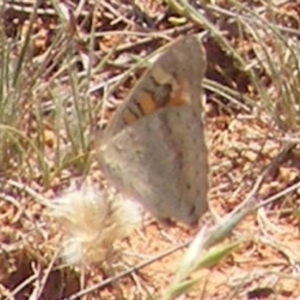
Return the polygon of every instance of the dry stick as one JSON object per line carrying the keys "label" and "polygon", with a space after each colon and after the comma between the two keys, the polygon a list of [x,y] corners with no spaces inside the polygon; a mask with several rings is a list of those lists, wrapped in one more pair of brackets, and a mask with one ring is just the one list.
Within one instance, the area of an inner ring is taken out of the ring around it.
{"label": "dry stick", "polygon": [[[255,206],[255,209],[258,209],[278,200],[281,197],[286,195],[299,188],[300,184],[300,182],[299,182],[295,184],[266,199],[259,203]],[[271,172],[274,170],[275,166],[276,167],[283,161],[285,157],[297,144],[298,143],[292,142],[288,142],[286,146],[285,145],[277,157],[276,157],[266,171]]]}
{"label": "dry stick", "polygon": [[[170,28],[172,29],[165,30],[158,32],[151,32],[146,34],[146,37],[134,43],[129,43],[123,44],[115,49],[117,53],[122,52],[124,52],[133,49],[137,46],[141,46],[145,44],[149,43],[158,39],[165,39],[169,41],[172,41],[172,37],[169,37],[169,35],[175,35],[186,32],[191,29],[193,28],[190,23],[177,28]],[[125,34],[123,30],[122,35],[126,34],[125,30]],[[105,31],[104,34],[102,32],[101,35],[105,35]]]}
{"label": "dry stick", "polygon": [[[187,32],[188,30],[192,29],[192,24],[187,24],[182,26],[165,30],[158,32],[152,32],[146,33],[125,31],[127,30],[121,31],[118,30],[114,31],[106,31],[100,32],[95,34],[95,37],[100,37],[108,35],[109,36],[113,35],[140,36],[145,38],[134,43],[129,44],[125,44],[118,46],[114,49],[115,53],[123,52],[131,49],[137,46],[140,46],[155,40],[158,39],[164,39],[171,40],[171,38],[168,38],[168,35],[175,35]],[[61,83],[66,83],[69,77],[65,76],[57,80]],[[77,74],[81,77],[85,77],[87,72],[83,71]],[[91,93],[98,89],[95,86],[94,88],[90,88],[89,93]],[[100,51],[95,51],[94,53],[96,57],[101,55]],[[107,85],[103,82],[98,88],[102,88]],[[117,75],[121,77],[124,75]]]}
{"label": "dry stick", "polygon": [[[5,4],[4,9],[8,9],[13,11],[16,13],[24,14],[24,13],[28,14],[32,14],[34,9],[33,6],[34,2],[32,1],[14,1],[8,0],[3,4]],[[56,15],[56,11],[52,8],[51,7],[43,8],[38,7],[37,10],[38,16],[47,15],[51,16]]]}
{"label": "dry stick", "polygon": [[114,20],[113,24],[114,23],[119,20],[121,20],[126,24],[134,27],[135,23],[124,16],[122,14],[106,1],[101,1],[102,6],[104,7],[111,13],[116,17],[117,17],[117,20]]}
{"label": "dry stick", "polygon": [[[261,186],[266,176],[271,172],[280,164],[291,149],[295,147],[296,143],[287,143],[289,144],[285,145],[278,155],[276,156],[270,164],[263,172],[258,178],[253,187],[244,201],[238,206],[237,206],[227,219],[229,219],[233,217],[240,212],[243,212],[247,214],[247,208],[251,210],[248,213],[257,209],[263,206],[263,205],[254,203],[254,197],[257,192]],[[274,199],[274,196],[270,197]],[[253,205],[252,209],[251,205]],[[278,199],[279,197],[275,198]],[[266,202],[263,203],[267,204]],[[275,201],[275,199],[272,200]]]}
{"label": "dry stick", "polygon": [[168,256],[169,255],[189,245],[191,241],[188,241],[184,243],[173,248],[146,261],[141,263],[136,266],[131,268],[128,270],[118,274],[118,275],[109,278],[99,283],[95,284],[95,285],[80,291],[77,293],[65,298],[61,299],[62,300],[74,300],[79,298],[85,295],[103,287],[110,284],[114,281],[131,274],[132,273],[137,271],[147,266],[156,261]]}
{"label": "dry stick", "polygon": [[[15,13],[28,14],[32,14],[34,1],[30,0],[29,1],[19,0],[6,0],[4,8],[7,9],[14,11]],[[50,0],[50,4],[46,3],[48,7],[39,7],[37,8],[37,12],[39,16],[57,16],[57,5],[51,1]],[[82,9],[82,4],[78,3],[75,13],[76,17],[83,16],[81,17],[89,16],[90,13],[88,9]],[[47,1],[42,1],[45,2]]]}
{"label": "dry stick", "polygon": [[281,191],[274,195],[264,200],[260,203],[256,205],[255,209],[257,209],[265,206],[274,202],[280,198],[290,193],[295,190],[299,189],[300,187],[300,181],[295,184],[287,188],[282,191]]}
{"label": "dry stick", "polygon": [[8,300],[15,300],[15,299],[9,290],[5,285],[0,283],[0,295],[1,295],[6,298],[3,299]]}
{"label": "dry stick", "polygon": [[4,193],[0,192],[0,200],[1,198],[3,199],[7,202],[15,206],[18,210],[19,212],[22,208],[21,207],[21,205],[18,200],[17,200],[13,197],[10,195],[8,195]]}
{"label": "dry stick", "polygon": [[[38,274],[33,274],[33,275],[29,277],[23,281],[16,287],[15,287],[13,291],[10,291],[10,294],[3,300],[9,300],[14,299],[15,296],[28,285],[34,282],[34,280],[38,279]],[[44,287],[46,280],[48,277],[50,273],[53,268],[54,263],[56,258],[57,258],[58,252],[59,251],[57,251],[54,256],[50,263],[50,264],[41,283],[40,287]],[[34,297],[32,298],[32,294],[31,296],[31,300],[32,299],[38,299],[38,297]]]}
{"label": "dry stick", "polygon": [[18,221],[22,215],[26,215],[25,216],[29,221],[30,219],[30,218],[28,214],[26,212],[24,205],[23,205],[13,197],[4,193],[0,193],[0,199],[3,199],[9,203],[13,205],[17,208],[17,212],[14,214],[14,218],[12,219],[11,220],[12,223],[14,223]]}
{"label": "dry stick", "polygon": [[244,67],[244,62],[242,58],[236,50],[231,45],[228,40],[223,35],[221,31],[206,18],[205,18],[203,13],[199,12],[190,4],[185,0],[167,0],[166,2],[168,6],[175,10],[179,14],[187,18],[198,25],[200,24],[202,28],[203,27],[222,45],[223,45],[232,56]]}
{"label": "dry stick", "polygon": [[53,256],[48,267],[45,272],[43,278],[39,281],[40,283],[41,284],[37,285],[31,294],[31,295],[29,298],[29,300],[34,300],[39,299],[42,294],[44,288],[47,282],[47,280],[54,266],[55,261],[58,256],[59,250],[57,250]]}
{"label": "dry stick", "polygon": [[[273,173],[273,171],[275,168],[276,167],[282,163],[285,158],[294,147],[295,147],[296,143],[292,142],[290,142],[286,144],[286,145],[282,150],[278,156],[274,159],[273,167],[270,171],[270,173]],[[273,226],[268,220],[265,214],[264,204],[264,206],[262,207],[257,207],[258,212],[257,216],[257,220],[263,232],[265,232],[266,228],[264,227],[273,227]],[[261,222],[264,222],[264,226],[262,226]]]}
{"label": "dry stick", "polygon": [[285,257],[289,264],[290,265],[295,268],[297,265],[297,257],[295,252],[294,252],[289,248],[283,244],[272,239],[268,237],[259,237],[258,241],[263,244],[273,248],[274,249],[280,253]]}
{"label": "dry stick", "polygon": [[[25,280],[22,282],[10,292],[13,297],[14,297],[28,285],[32,283],[37,277],[36,273],[35,275],[34,273],[33,275],[29,277]],[[10,299],[11,298],[7,297],[5,298],[3,299],[6,300]]]}
{"label": "dry stick", "polygon": [[8,180],[4,182],[13,187],[15,187],[23,191],[24,191],[32,197],[37,202],[47,207],[52,207],[51,202],[49,199],[41,195],[29,187],[22,183],[12,180]]}

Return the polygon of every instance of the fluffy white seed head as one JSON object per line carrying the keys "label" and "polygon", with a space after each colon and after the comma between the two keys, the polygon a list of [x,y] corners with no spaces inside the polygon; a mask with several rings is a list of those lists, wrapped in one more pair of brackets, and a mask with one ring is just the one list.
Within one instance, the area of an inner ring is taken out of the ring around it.
{"label": "fluffy white seed head", "polygon": [[65,234],[65,239],[62,244],[62,256],[66,263],[74,265],[83,264],[88,264],[94,262],[104,262],[114,251],[114,242],[130,235],[134,229],[140,225],[141,221],[141,215],[139,207],[133,202],[122,198],[120,195],[109,195],[104,191],[100,191],[91,181],[87,181],[79,188],[70,190],[66,192],[58,198],[54,199],[52,207],[52,215],[57,218],[60,223]]}

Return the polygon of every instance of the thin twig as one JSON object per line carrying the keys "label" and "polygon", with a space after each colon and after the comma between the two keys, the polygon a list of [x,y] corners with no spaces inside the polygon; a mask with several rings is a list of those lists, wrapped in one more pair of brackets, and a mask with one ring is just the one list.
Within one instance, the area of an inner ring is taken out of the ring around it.
{"label": "thin twig", "polygon": [[134,267],[133,267],[126,271],[120,273],[103,281],[85,289],[80,291],[77,293],[70,296],[66,298],[61,299],[63,300],[73,300],[77,299],[94,291],[98,289],[100,289],[110,284],[114,281],[120,279],[149,265],[156,261],[168,256],[171,254],[176,252],[184,248],[189,245],[191,241],[187,241],[189,242],[184,242],[184,243],[166,251],[146,261],[141,263]]}
{"label": "thin twig", "polygon": [[[53,256],[46,270],[45,270],[43,278],[40,280],[38,280],[39,284],[37,284],[35,288],[31,294],[29,298],[29,300],[36,300],[40,298],[41,296],[50,274],[53,269],[54,265],[55,262],[58,256],[59,250],[59,248]],[[36,277],[39,278],[39,276]]]}

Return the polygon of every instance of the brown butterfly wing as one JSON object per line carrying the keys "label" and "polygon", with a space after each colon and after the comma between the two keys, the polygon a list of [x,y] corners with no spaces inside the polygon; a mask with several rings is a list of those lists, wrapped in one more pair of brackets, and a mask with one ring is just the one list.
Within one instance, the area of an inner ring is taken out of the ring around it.
{"label": "brown butterfly wing", "polygon": [[191,224],[197,222],[199,218],[207,209],[208,174],[209,172],[203,125],[201,118],[201,102],[202,90],[201,86],[206,66],[205,56],[201,44],[196,36],[189,36],[172,43],[147,72],[143,75],[122,105],[118,109],[104,134],[104,138],[99,148],[98,155],[101,166],[105,174],[116,186],[121,191],[139,201],[158,218],[163,219],[173,218]]}
{"label": "brown butterfly wing", "polygon": [[100,161],[105,173],[125,194],[137,200],[158,218],[163,219],[169,219],[173,218],[189,224],[195,224],[203,213],[208,209],[207,198],[209,170],[202,123],[192,109],[188,106],[163,109],[155,114],[146,116],[133,124],[127,127],[101,147],[100,154]]}

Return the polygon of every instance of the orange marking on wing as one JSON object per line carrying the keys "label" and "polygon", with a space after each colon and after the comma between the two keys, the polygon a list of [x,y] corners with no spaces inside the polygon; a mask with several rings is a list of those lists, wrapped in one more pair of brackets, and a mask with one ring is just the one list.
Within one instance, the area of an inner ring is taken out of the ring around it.
{"label": "orange marking on wing", "polygon": [[184,92],[184,87],[182,83],[181,83],[176,91],[173,91],[170,99],[167,104],[167,106],[179,106],[184,105],[189,103],[189,99],[186,99],[186,96]]}
{"label": "orange marking on wing", "polygon": [[124,111],[123,119],[125,123],[129,125],[130,124],[131,124],[137,120],[138,118],[132,113],[128,110],[128,109]]}
{"label": "orange marking on wing", "polygon": [[123,118],[125,123],[129,125],[136,121],[141,117],[156,111],[157,107],[157,106],[154,100],[149,93],[145,92],[139,93],[139,97],[137,97],[137,102],[131,104],[136,106],[138,107],[134,110],[136,114],[131,112],[129,108],[132,106],[129,106],[124,112]]}
{"label": "orange marking on wing", "polygon": [[167,106],[171,107],[174,106],[180,106],[186,104],[187,104],[183,97],[181,96],[183,95],[175,95],[178,97],[172,97],[168,103]]}
{"label": "orange marking on wing", "polygon": [[157,109],[157,105],[155,101],[151,95],[152,94],[146,93],[148,92],[143,92],[140,99],[139,100],[140,109],[143,111],[144,115],[150,114],[156,110]]}
{"label": "orange marking on wing", "polygon": [[[132,102],[130,106],[124,111],[123,118],[125,123],[129,125],[133,123],[145,115],[148,115],[155,112],[158,108],[169,107],[185,105],[190,103],[190,99],[187,99],[187,95],[186,95],[184,87],[184,83],[177,86],[179,87],[175,91],[173,90],[168,101],[166,101],[164,105],[158,106],[160,105],[156,101],[151,94],[145,91],[141,91],[138,96],[136,96],[135,102]],[[137,106],[134,110],[135,113],[132,113],[129,108],[133,106]]]}

